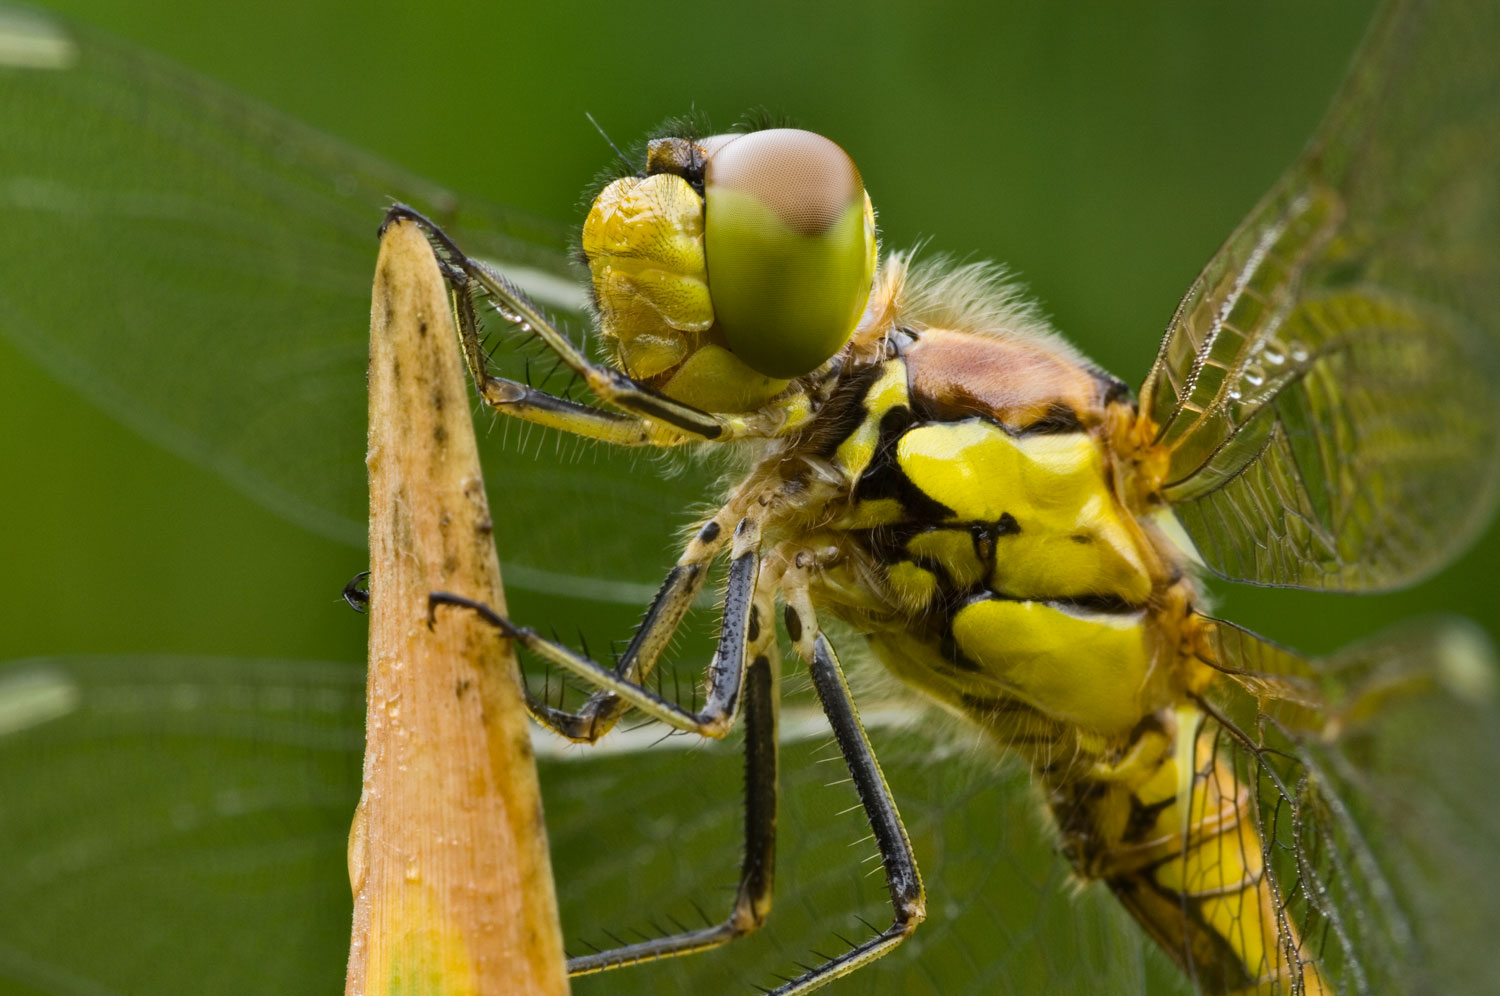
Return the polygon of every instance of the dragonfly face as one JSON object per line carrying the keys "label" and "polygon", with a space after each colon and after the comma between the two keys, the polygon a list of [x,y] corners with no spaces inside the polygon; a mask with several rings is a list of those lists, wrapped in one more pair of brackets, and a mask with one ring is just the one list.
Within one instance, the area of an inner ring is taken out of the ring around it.
{"label": "dragonfly face", "polygon": [[[1044,914],[1051,909],[1054,918],[1044,932],[1066,949],[1090,948],[1095,945],[1094,934],[1076,936],[1069,933],[1070,924],[1075,921],[1077,906],[1064,894],[1068,891],[1065,873],[1058,868],[1063,863],[1054,861],[1033,866],[1044,870],[1036,873],[1019,871],[1002,885],[966,892],[962,886],[946,889],[941,894],[946,904],[948,897],[965,896],[964,904],[970,906],[969,916],[973,917],[973,908],[980,907],[980,915],[985,923],[1009,923],[1010,927],[978,932],[983,935],[957,946],[957,950],[979,951],[983,954],[968,956],[981,960],[984,964],[970,969],[971,977],[1012,980],[1026,978],[1025,969],[1014,963],[1023,957],[1017,951],[1031,952],[1031,948],[1023,938],[1029,937],[1029,926],[1040,910]],[[976,793],[975,783],[984,781],[973,774],[971,767],[968,774],[953,775],[951,767],[944,770],[943,779],[953,779],[945,784],[927,785],[932,778],[932,768],[925,766],[915,770],[911,778],[902,773],[906,770],[884,751],[882,752],[909,820],[920,821],[914,832],[918,835],[919,847],[925,847],[929,853],[940,850],[937,841],[946,841],[952,867],[968,867],[969,873],[960,872],[959,877],[978,881],[987,876],[1005,876],[1005,868],[996,869],[993,859],[980,864],[974,864],[970,849],[982,840],[992,847],[997,837],[1005,838],[1005,862],[1007,866],[1013,861],[1010,838],[1032,836],[1036,849],[1045,850],[1047,846],[1031,829],[1032,818],[1023,802],[1001,803],[1005,818],[986,820],[976,814],[967,823],[961,815],[965,808],[957,805],[953,796]],[[571,553],[550,545],[545,549],[534,548],[537,559],[527,565],[539,571],[554,570],[559,563],[568,566],[560,572],[596,583],[627,578],[649,589],[652,581],[651,571],[641,570],[639,576],[612,571],[606,567],[607,561],[588,559],[598,552],[588,547],[599,547],[601,536],[606,544],[620,544],[621,560],[614,563],[629,563],[632,555],[627,541],[608,529],[602,530],[586,523],[577,523],[572,527],[577,538]],[[813,946],[822,947],[821,941],[807,939],[815,925],[824,922],[820,917],[809,917],[805,922],[797,919],[799,906],[817,906],[832,909],[842,908],[843,900],[826,902],[821,898],[803,898],[784,881],[781,900],[769,929],[782,931],[771,944],[773,952],[782,954],[782,964],[768,964],[768,969],[785,968],[789,958],[806,960],[806,949]],[[653,481],[642,482],[641,475],[628,473],[634,462],[623,461],[620,473],[607,479],[616,481],[617,495],[634,503],[626,513],[618,513],[633,522],[665,522],[673,517],[671,511],[690,497],[701,497],[703,493],[688,481],[671,494],[662,494],[660,485]],[[1171,300],[1174,293],[1181,290],[1182,279],[1176,279],[1177,286],[1169,286],[1158,292],[1138,321],[1122,322],[1129,327],[1128,333],[1116,333],[1131,341],[1126,348],[1110,347],[1121,351],[1108,356],[1099,347],[1090,345],[1089,350],[1098,358],[1107,360],[1109,366],[1134,380],[1147,349],[1138,342],[1134,329],[1156,329],[1165,316],[1163,301]],[[1097,947],[1106,952],[1104,959],[1073,957],[1066,953],[1058,954],[1056,948],[1044,949],[1036,956],[1042,967],[1036,969],[1041,978],[1068,978],[1065,967],[1086,962],[1093,965],[1099,965],[1102,960],[1143,958],[1140,949],[1134,946],[1136,934],[1128,933],[1133,927],[1125,922],[1125,932],[1107,936],[1130,939],[1125,941],[1098,940]],[[369,210],[377,205],[380,196],[372,196],[369,203],[350,208],[348,223],[350,234],[346,248],[329,249],[325,242],[322,259],[326,261],[357,260],[347,266],[351,277],[341,278],[353,282],[355,272],[361,285],[366,282],[368,265],[364,237],[368,226]],[[990,215],[989,210],[980,211],[973,206],[984,200],[960,197],[963,207],[955,209],[952,205],[940,206],[934,214],[920,213],[921,221],[906,223],[921,230],[941,233],[943,246],[964,244],[963,220],[956,215]],[[933,948],[942,946],[942,938],[952,938],[967,928],[960,926],[968,921],[949,910],[950,914],[943,922],[952,926],[938,924],[936,915],[922,930],[934,930],[934,940],[927,942],[928,950],[920,954],[914,965],[930,959],[940,962],[962,960],[944,957]],[[812,841],[825,834],[838,847],[861,836],[857,815],[852,823],[839,824],[826,813],[820,813],[820,819],[800,839]],[[622,782],[627,771],[636,776],[629,780],[638,794],[641,790],[639,777],[643,769],[640,763],[630,764],[626,759],[617,757],[612,760],[601,759],[590,777],[596,785],[619,778]],[[573,838],[590,841],[587,830],[570,831],[587,809],[581,805],[573,811],[562,797],[552,801],[551,810],[557,817],[556,835],[560,841]],[[608,917],[595,914],[595,910],[604,911],[605,897],[574,906],[569,916],[575,933],[588,934],[593,924],[609,926],[614,922]],[[577,493],[581,500],[597,493],[595,483],[588,479],[590,474],[598,472],[592,462],[596,457],[591,455],[582,465],[565,463],[560,467],[551,460],[539,461],[549,474],[577,472],[580,479]],[[888,178],[875,186],[878,199],[886,212],[885,225],[893,227],[902,225],[899,207],[906,183],[892,183]],[[688,962],[662,969],[668,973],[680,973],[724,971],[732,981],[742,981],[747,975],[754,979],[762,978],[757,969],[719,968],[715,966],[699,967]],[[668,880],[673,884],[661,887],[669,909],[674,898],[678,903],[676,915],[684,916],[681,906],[689,884],[701,883],[705,874],[701,869],[697,875]],[[784,878],[794,881],[799,880],[809,883],[811,891],[808,895],[816,896],[816,860],[807,867],[796,863],[794,858],[784,854]],[[581,861],[564,859],[561,863],[567,869],[590,873],[581,876],[614,874],[637,885],[653,876],[645,873],[585,868]],[[103,357],[127,352],[120,343],[101,342],[73,349],[73,355]],[[558,606],[538,603],[533,609],[517,604],[517,613],[530,621],[552,620],[557,617]],[[259,321],[223,330],[228,338],[251,342],[269,323]],[[701,784],[701,767],[687,767],[662,780],[664,785]],[[410,196],[403,178],[400,182],[379,178],[370,185],[379,188],[376,194]],[[262,389],[243,399],[232,398],[222,403],[224,410],[237,412],[255,410],[253,395],[267,396],[268,392]],[[816,794],[803,801],[794,789],[788,788],[787,820],[796,820],[799,826],[805,826],[803,820],[797,820],[795,807],[804,803],[816,806]],[[649,553],[660,556],[661,535],[654,530],[644,528],[630,532],[643,536]],[[881,171],[862,149],[860,157],[861,165],[870,177],[891,175]],[[708,864],[707,875],[712,879],[715,869],[723,868],[721,877],[727,877],[733,860],[722,859]],[[613,989],[633,983],[617,973],[600,981],[601,986]],[[685,863],[683,842],[691,832],[679,826],[676,834],[678,862]],[[360,347],[355,343],[360,334],[357,321],[350,323],[349,355],[355,355]],[[621,632],[628,623],[627,613],[622,612],[622,621],[610,627],[602,627],[601,638]],[[1044,279],[1049,270],[1033,261],[1027,262],[1026,271],[1037,279]],[[934,862],[929,861],[924,864],[929,886],[937,897]],[[665,766],[671,764],[677,754],[655,755],[647,763]],[[1100,902],[1090,894],[1083,899],[1085,908],[1108,909],[1108,904]],[[1208,249],[1206,245],[1190,254],[1179,265],[1190,266]],[[276,290],[271,299],[289,299],[297,294],[291,287]],[[330,389],[325,395],[316,398],[326,418],[327,403],[338,391]],[[473,237],[460,231],[464,247],[472,251],[480,247]],[[308,306],[320,300],[315,294],[300,299],[303,313],[311,313]],[[725,761],[726,769],[724,779],[733,780],[736,761],[731,757]],[[1290,633],[1266,622],[1263,618],[1259,624],[1262,629],[1280,635]],[[220,385],[231,385],[239,382],[235,377],[214,376],[211,380]],[[728,854],[733,848],[732,827],[721,843],[727,850],[719,853]],[[1090,323],[1074,320],[1060,323],[1071,330]],[[1026,911],[1011,921],[1004,918],[1018,906]],[[309,422],[308,418],[298,416],[287,420],[290,424],[303,425]],[[1003,946],[994,944],[994,936],[1008,936],[1011,940]],[[549,575],[533,575],[533,583],[546,584]],[[326,226],[328,230],[338,230],[344,221],[332,221]],[[940,814],[936,816],[919,816],[912,814],[914,809]],[[956,851],[957,845],[950,842],[967,840],[961,856]],[[355,500],[349,518],[357,522],[358,504]],[[586,795],[574,781],[572,789],[559,790],[565,795],[571,790]],[[1047,296],[1060,308],[1059,297],[1055,290]],[[533,262],[531,269],[546,271],[547,264]],[[1087,267],[1090,271],[1109,272],[1109,266]],[[934,824],[945,821],[950,823],[941,833]],[[1325,647],[1339,641],[1331,636],[1322,641]],[[910,237],[891,238],[893,244],[910,241]],[[676,106],[681,101],[659,102],[657,106]],[[548,544],[562,541],[550,535],[542,541]],[[1067,266],[1058,265],[1051,268],[1052,273],[1065,271]],[[987,252],[994,253],[993,235],[988,235],[990,242]],[[514,578],[520,584],[527,580],[519,571]],[[868,909],[879,910],[878,884],[875,904]],[[778,918],[785,918],[786,928],[777,928]],[[330,462],[330,458],[320,456],[318,466]],[[354,299],[360,292],[358,287],[347,296]],[[235,350],[236,360],[243,359],[243,351]],[[1025,904],[1013,898],[1017,895],[1027,897]],[[299,472],[297,480],[306,480],[306,472]],[[924,798],[924,789],[931,791],[933,798]],[[668,851],[664,860],[672,861],[673,851]],[[824,870],[824,885],[832,873]],[[794,758],[788,758],[788,769],[796,763]],[[781,101],[789,106],[800,106],[791,101]],[[981,797],[978,812],[985,812]],[[1289,600],[1277,605],[1300,604]],[[650,827],[641,827],[641,833],[649,833]],[[356,222],[356,216],[366,218],[365,222]],[[983,795],[999,795],[987,789]],[[251,255],[258,256],[263,250],[256,249]],[[729,808],[728,796],[732,793],[726,793],[725,806]],[[1228,224],[1227,214],[1219,224]],[[1006,911],[995,910],[1000,905],[1006,906]],[[106,296],[113,296],[116,290],[110,289]],[[336,580],[341,583],[344,576],[341,572]],[[356,408],[362,403],[357,399],[352,406]],[[1299,639],[1306,640],[1305,634],[1297,633]],[[1056,250],[1059,261],[1064,251]],[[304,337],[306,327],[298,325]],[[1142,338],[1150,338],[1150,332],[1144,332]],[[916,937],[920,943],[924,934],[919,933]],[[305,504],[305,494],[297,504]],[[244,313],[238,308],[227,311]],[[123,376],[121,370],[111,376]],[[312,172],[316,174],[318,167],[313,165]],[[1080,262],[1078,269],[1082,270],[1086,267]],[[842,808],[840,802],[831,808]],[[153,323],[154,328],[166,323]],[[849,874],[840,880],[852,879]],[[1137,978],[1142,970],[1136,967]],[[524,599],[524,589],[518,589]],[[1399,614],[1407,614],[1403,607]],[[1158,971],[1158,967],[1144,971]],[[1120,199],[1128,202],[1129,196]]]}

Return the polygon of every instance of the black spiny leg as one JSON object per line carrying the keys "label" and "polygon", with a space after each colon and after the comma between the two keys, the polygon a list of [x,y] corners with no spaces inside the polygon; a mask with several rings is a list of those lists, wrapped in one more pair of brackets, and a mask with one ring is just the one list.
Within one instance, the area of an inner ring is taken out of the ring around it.
{"label": "black spiny leg", "polygon": [[[622,660],[620,668],[608,667],[543,637],[528,627],[520,627],[481,603],[441,591],[428,596],[432,612],[443,604],[471,609],[526,650],[574,674],[650,716],[679,729],[712,738],[722,738],[731,727],[738,706],[746,669],[746,647],[749,642],[760,563],[760,528],[757,520],[746,516],[736,527],[717,647],[707,672],[705,707],[696,713],[640,684],[633,676],[645,673],[641,663]],[[595,718],[558,712],[528,693],[528,703],[537,719],[566,736],[571,720],[597,725]],[[645,642],[638,636],[631,646],[650,644],[658,652],[682,618],[677,612],[667,631]],[[676,592],[669,578],[657,600]],[[763,628],[773,628],[768,619]],[[587,734],[598,735],[591,727]]]}
{"label": "black spiny leg", "polygon": [[720,440],[746,434],[743,419],[706,412],[667,397],[612,368],[594,363],[506,278],[479,261],[467,256],[437,225],[409,206],[395,203],[388,211],[382,228],[400,219],[419,225],[438,254],[445,274],[461,298],[466,298],[470,281],[479,287],[507,320],[529,330],[581,378],[595,397],[630,414],[624,415],[604,411],[558,398],[515,381],[487,376],[470,309],[461,303],[457,312],[465,357],[482,398],[496,411],[615,444],[671,446],[694,440]]}
{"label": "black spiny leg", "polygon": [[[778,754],[777,710],[779,686],[779,656],[770,596],[759,590],[759,530],[755,520],[746,517],[737,528],[724,601],[719,644],[709,669],[707,702],[703,711],[694,714],[621,676],[631,670],[630,666],[609,669],[511,623],[480,602],[438,592],[429,596],[432,606],[448,605],[469,608],[523,646],[603,686],[626,703],[658,715],[667,715],[673,725],[709,736],[722,736],[732,722],[743,691],[746,728],[745,851],[735,903],[724,923],[570,959],[569,974],[587,974],[643,961],[695,952],[720,945],[759,928],[770,910],[773,887]],[[552,718],[528,691],[528,705],[543,724]],[[631,644],[660,647],[668,635],[658,634]],[[670,575],[662,595],[675,589]]]}
{"label": "black spiny leg", "polygon": [[341,596],[348,606],[358,613],[366,613],[370,598],[368,583],[370,572],[366,570],[356,575],[342,588]]}
{"label": "black spiny leg", "polygon": [[910,935],[925,917],[925,894],[910,843],[891,794],[863,728],[834,650],[820,631],[813,637],[810,675],[852,777],[882,858],[894,912],[893,924],[878,935],[773,991],[769,996],[801,996],[855,970],[884,955]]}
{"label": "black spiny leg", "polygon": [[[731,537],[730,528],[739,516],[733,501],[700,527],[662,584],[628,646],[614,666],[614,674],[637,685],[643,685],[702,589],[710,565]],[[526,707],[535,721],[553,732],[575,742],[593,743],[611,730],[631,704],[610,691],[596,691],[576,712],[558,708],[532,692],[522,681]],[[456,596],[439,593],[430,598],[433,605],[447,604],[469,607],[488,614],[488,609]]]}
{"label": "black spiny leg", "polygon": [[751,641],[748,651],[752,659],[746,671],[743,708],[745,725],[745,798],[744,854],[735,902],[726,920],[718,925],[628,945],[568,960],[569,975],[587,974],[649,960],[697,952],[725,944],[760,927],[771,908],[773,886],[778,758],[778,729],[779,659],[769,597],[757,600],[756,614],[763,628]]}

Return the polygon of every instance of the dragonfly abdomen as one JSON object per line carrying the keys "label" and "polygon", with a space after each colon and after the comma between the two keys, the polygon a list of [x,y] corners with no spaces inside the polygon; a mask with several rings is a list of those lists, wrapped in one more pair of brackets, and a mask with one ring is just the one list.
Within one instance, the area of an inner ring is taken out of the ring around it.
{"label": "dragonfly abdomen", "polygon": [[1319,969],[1306,954],[1286,907],[1286,890],[1295,884],[1277,881],[1268,866],[1265,842],[1255,820],[1252,793],[1233,766],[1218,755],[1223,746],[1209,730],[1214,726],[1195,706],[1183,705],[1150,718],[1116,764],[1098,763],[1085,774],[1075,765],[1049,786],[1049,804],[1061,832],[1064,851],[1082,877],[1104,881],[1130,913],[1205,993],[1244,996],[1298,992],[1314,996],[1328,991]]}

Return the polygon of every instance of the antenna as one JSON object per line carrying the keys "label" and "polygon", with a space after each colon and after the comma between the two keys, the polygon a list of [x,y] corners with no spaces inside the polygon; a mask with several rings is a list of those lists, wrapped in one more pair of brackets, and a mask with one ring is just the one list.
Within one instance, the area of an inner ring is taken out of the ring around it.
{"label": "antenna", "polygon": [[585,117],[612,150],[627,170],[632,173],[636,173],[636,167],[616,144],[609,135],[589,112],[585,112]]}

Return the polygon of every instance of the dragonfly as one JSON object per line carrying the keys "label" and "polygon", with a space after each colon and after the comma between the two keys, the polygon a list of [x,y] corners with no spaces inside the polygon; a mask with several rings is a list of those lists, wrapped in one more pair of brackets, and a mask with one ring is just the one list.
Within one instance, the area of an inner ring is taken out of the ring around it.
{"label": "dragonfly", "polygon": [[[1024,833],[1035,819],[1029,812],[1024,788],[1003,805],[1004,822],[994,818],[995,809],[982,804],[997,782],[1014,786],[1027,780],[1013,772],[977,777],[973,769],[989,763],[969,757],[941,764],[942,777],[933,778],[935,748],[923,736],[899,735],[910,740],[910,771],[900,764],[902,743],[882,745],[881,753],[919,849],[952,851],[951,860],[922,862],[936,914],[943,913],[936,899],[967,909],[932,916],[908,946],[913,949],[902,969],[882,964],[869,970],[879,981],[861,981],[851,984],[890,985],[895,991],[910,991],[924,979],[942,992],[956,989],[930,980],[940,978],[934,964],[958,963],[961,976],[982,992],[1002,986],[1024,987],[1029,971],[1064,988],[1103,987],[1093,973],[1107,963],[1110,981],[1158,992],[1171,983],[1172,969],[1141,946],[1136,928],[1094,889],[1074,898],[1064,862],[1043,852],[1038,861],[1028,863],[1015,855],[1025,848]],[[125,367],[94,374],[91,362],[103,359],[146,362],[138,349],[118,339],[82,340],[76,337],[109,331],[88,320],[92,312],[87,302],[72,300],[31,301],[33,312],[42,316],[40,341],[50,347],[67,346],[67,359],[97,387],[156,381],[154,393],[164,402],[176,397],[179,408],[206,419],[205,410],[226,413],[219,429],[196,425],[200,447],[224,441],[227,429],[230,444],[211,453],[195,452],[193,457],[249,480],[240,484],[269,504],[325,531],[337,530],[318,509],[358,509],[362,503],[357,463],[344,480],[353,484],[339,496],[325,471],[328,453],[301,445],[291,448],[290,458],[307,460],[277,477],[265,468],[278,466],[264,452],[276,441],[305,435],[305,425],[350,426],[357,453],[359,417],[352,413],[364,404],[356,382],[351,400],[348,373],[341,383],[336,372],[364,350],[360,318],[329,317],[340,305],[331,300],[318,318],[320,273],[296,268],[278,271],[290,286],[268,285],[262,268],[254,264],[271,253],[249,241],[254,226],[236,228],[226,212],[216,220],[231,227],[216,233],[218,240],[244,253],[245,268],[233,266],[234,256],[210,257],[224,271],[250,273],[255,279],[235,299],[244,304],[269,293],[275,300],[297,300],[298,319],[281,327],[292,344],[288,349],[267,342],[265,355],[279,358],[283,369],[244,369],[244,351],[235,350],[216,367],[211,364],[180,372],[192,384],[174,383],[162,391],[158,373]],[[503,264],[529,294],[553,309],[566,312],[568,271],[555,244],[539,251],[532,246],[551,237],[527,228],[527,221],[474,208],[472,202],[457,202],[446,215],[444,192],[417,184],[403,174],[349,153],[319,136],[290,128],[283,121],[148,62],[143,66],[96,38],[83,36],[82,51],[106,56],[114,52],[125,64],[94,64],[99,71],[91,96],[95,102],[109,99],[115,80],[131,79],[135,87],[160,86],[163,99],[153,104],[182,112],[175,124],[179,129],[207,120],[220,122],[227,156],[237,163],[253,157],[245,175],[260,179],[274,194],[301,194],[301,217],[323,232],[325,241],[308,240],[308,259],[328,265],[338,263],[366,274],[368,257],[354,253],[353,245],[368,253],[360,223],[369,209],[367,193],[416,201],[440,219],[468,250]],[[833,843],[832,853],[861,835],[857,818],[840,823],[826,807],[812,815],[822,794],[788,785],[783,810],[789,823],[802,827],[808,861],[796,863],[785,857],[783,878],[807,887],[799,891],[783,886],[776,915],[766,929],[770,936],[758,951],[771,950],[772,968],[753,961],[726,970],[739,983],[759,971],[786,971],[790,958],[807,959],[826,937],[823,917],[842,906],[820,894],[822,889],[847,885],[859,877],[828,872],[829,862],[816,856],[831,853],[814,845]],[[550,531],[539,547],[535,530],[525,530],[528,545],[502,540],[503,546],[533,558],[520,563],[534,573],[512,569],[507,578],[522,591],[552,587],[599,597],[612,604],[643,603],[651,595],[651,585],[622,586],[612,579],[631,575],[619,567],[632,556],[630,542],[620,537],[619,560],[609,563],[610,550],[599,548],[599,537],[616,537],[616,532],[584,519],[571,519],[568,530]],[[639,891],[646,882],[662,882],[659,892],[679,902],[688,883],[672,864],[694,850],[693,834],[720,835],[719,847],[727,852],[734,848],[732,813],[717,829],[706,828],[707,816],[669,829],[636,826],[634,842],[620,840],[620,853],[640,853],[645,842],[667,835],[670,846],[653,848],[656,864],[623,871],[613,862],[606,869],[574,859],[559,862],[573,877],[575,895],[595,897],[574,901],[566,916],[585,929],[599,923],[608,907],[600,896],[619,895],[622,885]],[[691,468],[664,482],[659,474],[640,475],[636,461],[623,461],[615,470],[597,463],[609,457],[590,450],[584,460],[536,462],[551,487],[585,496],[596,492],[600,480],[616,481],[632,521],[659,521],[663,509],[677,508],[704,495],[701,478],[694,480]],[[592,844],[587,823],[572,818],[603,784],[629,781],[635,799],[643,789],[639,754],[601,754],[584,775],[569,774],[570,787],[549,796],[549,811],[554,819],[553,837],[567,854],[569,842],[587,851]],[[190,169],[171,174],[163,170],[161,189],[133,190],[149,194],[118,205],[123,210],[108,212],[125,225],[133,215],[160,224],[162,218],[195,219],[200,199],[181,182],[195,174]],[[736,778],[737,760],[732,754],[710,758],[658,749],[651,757],[650,787],[666,801],[673,786],[701,785],[714,780],[705,765],[722,764],[720,783]],[[88,187],[54,174],[51,181],[18,190],[34,210],[41,209],[52,224],[67,216],[67,193]],[[226,308],[221,285],[212,308],[218,333],[247,342],[261,342],[278,331],[257,321],[236,327],[234,315],[261,316],[260,311]],[[168,689],[180,687],[186,676],[164,663],[142,687]],[[130,287],[95,283],[99,300],[139,300],[139,292]],[[662,978],[677,979],[695,971],[691,959],[661,968],[666,975],[648,976],[659,989]],[[296,367],[300,391],[286,393],[271,386],[286,383],[287,367]],[[77,258],[80,273],[109,274],[109,266]],[[994,858],[996,835],[1023,837],[1023,842],[1005,840],[1006,858]],[[79,232],[97,231],[98,219],[74,214]],[[343,328],[343,338],[305,333],[321,327]],[[1047,852],[1049,844],[1044,834],[1032,833],[1032,850]],[[1052,937],[1052,946],[1038,953],[1027,937]],[[613,988],[631,984],[617,972],[600,984]],[[985,841],[991,856],[985,859],[973,858],[974,844]],[[231,413],[256,410],[256,420],[248,424]],[[166,245],[164,259],[169,263],[184,247]],[[276,673],[284,688],[296,672],[283,669]],[[218,403],[211,405],[187,392],[208,392]],[[861,699],[868,720],[878,712],[869,700]],[[567,575],[552,571],[553,564],[575,564]],[[323,481],[325,490],[309,492],[309,481]],[[1366,759],[1361,771],[1377,772],[1380,766]],[[175,122],[168,117],[153,123],[170,130]],[[36,694],[45,702],[45,691],[57,688],[42,683]],[[290,190],[281,189],[289,176],[299,182]],[[240,682],[252,682],[253,670],[245,671]],[[161,74],[142,78],[142,71],[154,68]],[[223,393],[243,388],[247,394],[237,397]],[[274,407],[262,411],[265,398],[274,399]],[[126,123],[140,124],[127,108]],[[151,177],[153,169],[142,169],[137,178]],[[788,770],[798,766],[789,749]],[[556,284],[545,279],[548,275],[563,279]],[[923,934],[931,929],[934,938],[924,941]],[[178,439],[178,449],[193,450]],[[931,817],[914,816],[925,808]],[[216,707],[233,712],[226,702]],[[160,171],[161,162],[146,163]],[[1006,907],[1023,906],[1019,914]],[[359,519],[346,513],[346,523]],[[690,883],[702,888],[701,877]],[[575,811],[569,811],[570,790]],[[536,461],[529,451],[520,456]],[[171,233],[170,224],[157,230]],[[1381,798],[1372,785],[1371,797]],[[72,239],[81,248],[89,243]],[[119,142],[129,149],[128,137]]]}

